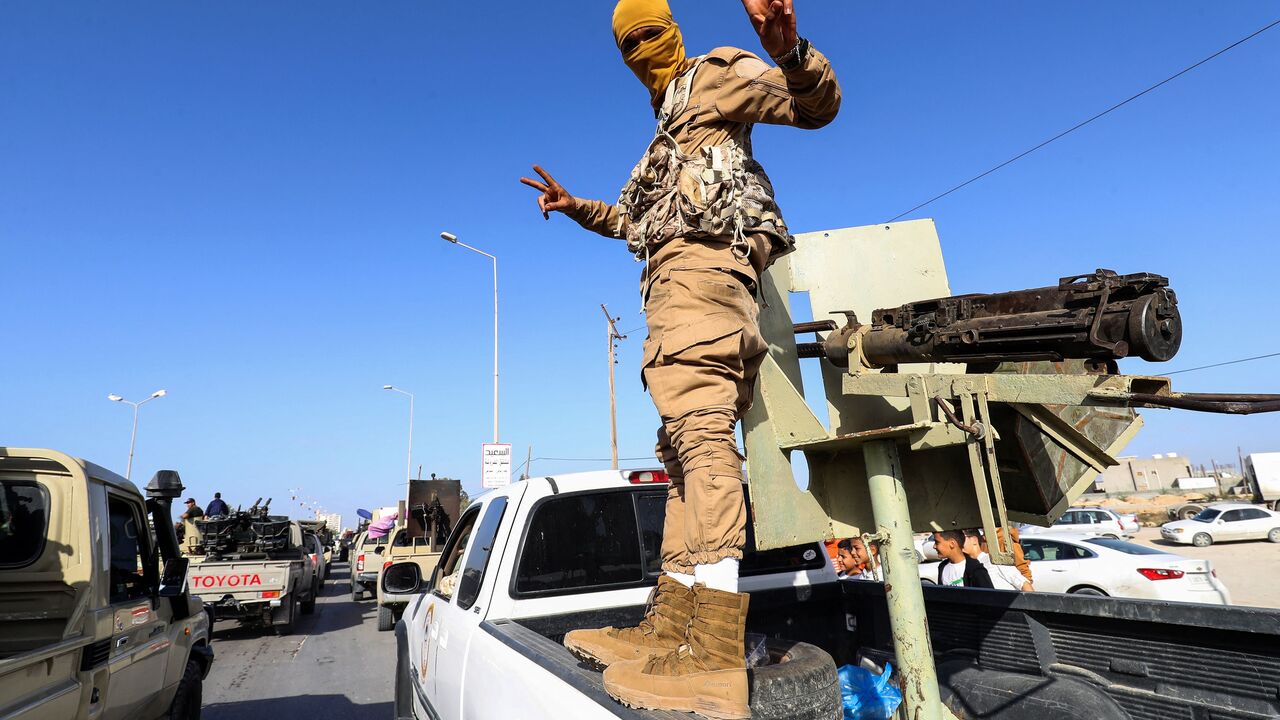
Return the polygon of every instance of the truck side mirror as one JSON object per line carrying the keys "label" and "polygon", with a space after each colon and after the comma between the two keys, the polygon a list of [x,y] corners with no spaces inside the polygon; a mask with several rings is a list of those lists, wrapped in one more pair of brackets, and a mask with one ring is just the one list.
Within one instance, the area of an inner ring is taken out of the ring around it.
{"label": "truck side mirror", "polygon": [[373,552],[376,554],[383,555],[385,546],[381,545],[376,545]]}
{"label": "truck side mirror", "polygon": [[391,565],[384,570],[382,581],[382,591],[387,594],[408,594],[417,593],[422,590],[422,580],[420,568],[413,562],[405,562]]}
{"label": "truck side mirror", "polygon": [[159,586],[159,597],[178,597],[186,591],[187,575],[189,567],[189,559],[184,557],[165,560]]}

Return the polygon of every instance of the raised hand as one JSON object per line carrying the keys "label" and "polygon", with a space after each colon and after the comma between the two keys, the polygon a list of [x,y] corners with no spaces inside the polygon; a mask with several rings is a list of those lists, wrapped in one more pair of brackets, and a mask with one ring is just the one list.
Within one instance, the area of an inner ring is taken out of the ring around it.
{"label": "raised hand", "polygon": [[538,198],[538,205],[545,219],[549,219],[549,211],[564,211],[572,207],[574,202],[573,196],[566,190],[547,172],[537,165],[533,165],[533,170],[541,177],[544,182],[540,182],[526,177],[521,177],[520,182],[542,193]]}
{"label": "raised hand", "polygon": [[793,0],[742,0],[748,15],[760,39],[762,47],[770,57],[780,57],[794,48],[798,40]]}

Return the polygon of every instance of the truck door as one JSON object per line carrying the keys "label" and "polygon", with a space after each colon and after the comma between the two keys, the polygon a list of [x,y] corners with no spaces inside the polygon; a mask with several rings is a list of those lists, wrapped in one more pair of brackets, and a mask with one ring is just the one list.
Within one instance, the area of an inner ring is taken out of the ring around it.
{"label": "truck door", "polygon": [[1066,543],[1031,537],[1024,537],[1021,542],[1025,557],[1030,561],[1036,591],[1047,592],[1064,593],[1079,583],[1082,558],[1087,558],[1087,553],[1081,549]]}
{"label": "truck door", "polygon": [[160,697],[167,673],[170,642],[166,633],[167,622],[157,610],[155,601],[158,579],[157,559],[152,550],[149,530],[140,505],[124,496],[108,493],[108,531],[107,536],[108,600],[112,613],[112,629],[104,720],[127,720],[140,717],[149,717],[159,712]]}
{"label": "truck door", "polygon": [[1218,526],[1214,531],[1215,541],[1245,539],[1249,537],[1250,522],[1244,509],[1236,509],[1227,511],[1221,514],[1217,521]]}
{"label": "truck door", "polygon": [[462,517],[442,556],[438,582],[425,602],[434,607],[427,639],[430,663],[426,670],[430,698],[437,717],[455,719],[464,718],[463,697],[465,683],[490,684],[499,679],[466,673],[468,648],[484,616],[480,593],[500,525],[508,505],[508,497],[499,496],[490,500],[481,508]]}

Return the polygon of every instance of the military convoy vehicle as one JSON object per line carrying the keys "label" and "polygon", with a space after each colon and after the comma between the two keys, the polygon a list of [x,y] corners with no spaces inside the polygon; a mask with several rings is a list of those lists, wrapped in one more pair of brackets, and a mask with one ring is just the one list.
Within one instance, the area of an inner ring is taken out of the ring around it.
{"label": "military convoy vehicle", "polygon": [[184,489],[176,471],[158,471],[146,489],[146,498],[131,482],[95,464],[53,450],[0,447],[0,718],[7,720],[192,720],[200,716],[202,685],[213,661],[209,621],[200,600],[187,590],[187,559],[181,555],[171,516],[171,503]]}
{"label": "military convoy vehicle", "polygon": [[381,561],[377,568],[374,589],[378,607],[377,626],[379,631],[391,631],[414,594],[389,592],[381,580],[382,572],[393,563],[411,562],[417,566],[422,577],[430,577],[439,561],[442,548],[459,514],[461,491],[461,482],[456,480],[438,480],[434,478],[430,480],[410,480],[405,510],[398,514],[405,521],[390,534],[391,541],[384,546],[374,548]]}
{"label": "military convoy vehicle", "polygon": [[[898,716],[918,720],[1038,720],[1280,717],[1280,611],[1052,593],[921,586],[913,533],[983,527],[996,564],[1013,564],[1008,529],[1019,523],[1048,526],[1077,501],[1142,426],[1138,409],[1173,408],[1239,414],[1280,410],[1280,396],[1175,393],[1168,378],[1120,375],[1118,361],[1130,355],[1157,362],[1173,358],[1183,337],[1176,298],[1164,276],[1103,270],[1059,279],[1056,285],[994,294],[951,295],[934,225],[922,220],[800,235],[794,252],[779,259],[762,278],[760,323],[769,347],[742,431],[746,448],[750,555],[776,553],[814,564],[811,577],[767,588],[742,565],[742,590],[752,593],[748,629],[783,645],[768,663],[748,670],[753,718],[839,718],[839,695],[817,692],[837,684],[835,667],[848,662],[883,668],[890,660],[903,698]],[[391,565],[383,583],[401,593],[418,593],[397,625],[396,718],[497,717],[518,707],[522,718],[666,718],[672,713],[635,711],[610,699],[600,681],[559,643],[569,629],[636,623],[658,575],[665,487],[616,472],[526,480],[481,496],[467,509],[447,544],[436,576],[426,578],[413,566]],[[854,535],[879,545],[885,582],[836,581],[816,542]],[[807,292],[811,318],[792,318],[791,298]],[[800,663],[784,649],[798,640],[819,663]],[[485,693],[483,678],[507,678],[505,694]],[[802,362],[815,363],[820,374],[804,376]],[[803,459],[805,483],[792,469]]]}
{"label": "military convoy vehicle", "polygon": [[320,564],[324,558],[314,558],[301,525],[285,516],[269,514],[270,498],[264,506],[260,499],[248,510],[237,510],[224,517],[209,518],[188,522],[184,546],[190,561],[188,580],[191,591],[203,600],[213,620],[234,619],[245,625],[271,628],[281,635],[291,633],[300,615],[312,613],[321,588]]}

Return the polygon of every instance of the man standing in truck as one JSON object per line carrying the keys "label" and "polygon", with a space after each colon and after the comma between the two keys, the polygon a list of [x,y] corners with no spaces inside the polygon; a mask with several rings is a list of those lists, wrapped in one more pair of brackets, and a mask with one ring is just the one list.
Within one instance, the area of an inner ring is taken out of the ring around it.
{"label": "man standing in truck", "polygon": [[614,9],[612,30],[623,59],[644,85],[659,123],[655,136],[614,205],[574,197],[539,166],[533,167],[543,180],[520,179],[538,191],[541,212],[560,211],[590,231],[627,241],[628,248],[644,265],[641,283],[649,334],[645,342],[642,377],[662,419],[656,451],[671,477],[662,550],[664,573],[639,627],[569,632],[564,642],[575,654],[606,667],[605,690],[630,706],[697,712],[720,718],[749,717],[744,643],[748,596],[738,592],[738,565],[745,542],[745,512],[735,426],[751,402],[757,371],[768,346],[759,332],[756,298],[760,276],[773,260],[795,248],[768,179],[751,152],[751,126],[760,122],[813,129],[827,125],[838,113],[841,93],[829,61],[798,34],[792,0],[742,0],[774,68],[749,51],[723,47],[690,59],[666,0],[621,0]]}

